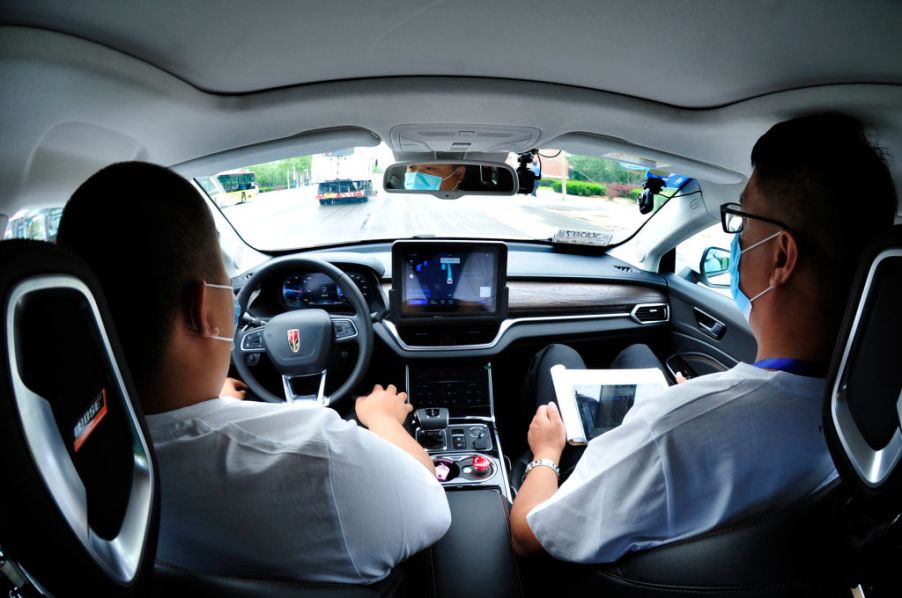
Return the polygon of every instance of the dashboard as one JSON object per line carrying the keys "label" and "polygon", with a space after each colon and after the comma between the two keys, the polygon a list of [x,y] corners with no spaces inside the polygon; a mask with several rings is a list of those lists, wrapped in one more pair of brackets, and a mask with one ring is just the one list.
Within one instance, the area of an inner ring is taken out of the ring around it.
{"label": "dashboard", "polygon": [[[625,332],[669,323],[670,315],[664,278],[656,274],[639,271],[610,256],[585,256],[560,253],[548,247],[508,242],[507,282],[502,286],[508,291],[507,314],[491,322],[459,322],[457,318],[445,318],[403,326],[390,312],[389,298],[392,293],[392,245],[388,243],[364,244],[350,248],[298,252],[297,257],[312,257],[328,261],[346,273],[360,290],[375,317],[374,332],[385,346],[400,357],[479,357],[497,355],[519,339],[564,337],[576,334]],[[354,313],[347,299],[328,276],[293,265],[272,271],[250,298],[247,315],[263,322],[285,311],[301,309],[321,309],[332,315]],[[254,274],[253,270],[233,278],[233,285],[238,288]]]}

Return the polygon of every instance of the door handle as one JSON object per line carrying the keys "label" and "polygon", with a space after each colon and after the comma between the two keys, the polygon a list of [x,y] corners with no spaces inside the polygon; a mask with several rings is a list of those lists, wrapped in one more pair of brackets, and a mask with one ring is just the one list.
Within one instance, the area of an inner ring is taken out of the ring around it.
{"label": "door handle", "polygon": [[698,327],[707,335],[719,341],[724,336],[726,329],[726,325],[719,320],[697,308],[693,308],[694,313]]}

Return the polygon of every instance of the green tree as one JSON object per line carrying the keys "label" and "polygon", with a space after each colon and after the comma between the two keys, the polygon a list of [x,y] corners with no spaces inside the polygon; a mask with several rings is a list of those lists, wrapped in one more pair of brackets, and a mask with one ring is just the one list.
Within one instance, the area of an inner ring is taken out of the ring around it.
{"label": "green tree", "polygon": [[570,155],[568,159],[571,179],[603,183],[640,184],[644,182],[645,176],[643,171],[630,170],[624,167],[617,161],[582,155]]}
{"label": "green tree", "polygon": [[256,176],[258,188],[264,189],[284,187],[288,184],[292,177],[296,175],[298,179],[302,181],[308,179],[310,175],[312,160],[312,156],[308,155],[249,166],[248,169],[254,172]]}

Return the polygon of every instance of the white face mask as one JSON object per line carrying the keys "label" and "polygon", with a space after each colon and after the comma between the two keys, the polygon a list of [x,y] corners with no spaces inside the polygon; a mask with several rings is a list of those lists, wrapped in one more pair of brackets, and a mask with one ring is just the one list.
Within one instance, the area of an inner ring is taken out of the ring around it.
{"label": "white face mask", "polygon": [[[234,294],[234,290],[231,286],[209,283],[208,284],[205,280],[204,285],[209,288],[213,288],[227,290],[232,294],[234,315],[233,324],[233,330],[237,330],[238,325],[240,321],[240,309],[237,298]],[[233,344],[233,338],[217,335],[205,335],[205,337]]]}

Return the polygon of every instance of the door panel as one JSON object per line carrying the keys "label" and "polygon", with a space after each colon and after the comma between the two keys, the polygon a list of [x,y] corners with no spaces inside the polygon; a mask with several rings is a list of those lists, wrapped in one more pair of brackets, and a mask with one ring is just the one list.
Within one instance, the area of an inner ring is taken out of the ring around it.
{"label": "door panel", "polygon": [[666,278],[671,311],[671,317],[673,353],[678,356],[669,366],[681,366],[680,358],[697,375],[730,368],[738,361],[753,362],[757,352],[757,344],[745,319],[732,300],[724,297],[711,290],[673,274],[667,274]]}

